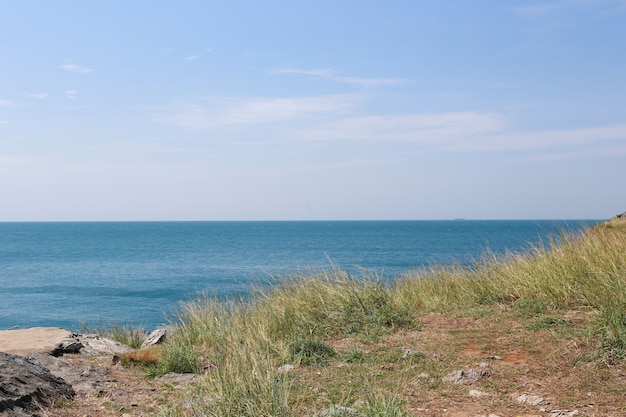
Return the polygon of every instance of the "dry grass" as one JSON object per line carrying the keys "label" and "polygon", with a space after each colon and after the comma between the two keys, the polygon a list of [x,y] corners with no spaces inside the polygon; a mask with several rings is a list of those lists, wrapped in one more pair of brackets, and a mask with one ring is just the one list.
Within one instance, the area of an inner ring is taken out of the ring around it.
{"label": "dry grass", "polygon": [[152,347],[143,348],[139,349],[126,353],[121,356],[121,360],[123,364],[129,364],[136,363],[134,364],[153,365],[159,363],[162,359],[162,355],[161,350],[159,346],[150,346]]}

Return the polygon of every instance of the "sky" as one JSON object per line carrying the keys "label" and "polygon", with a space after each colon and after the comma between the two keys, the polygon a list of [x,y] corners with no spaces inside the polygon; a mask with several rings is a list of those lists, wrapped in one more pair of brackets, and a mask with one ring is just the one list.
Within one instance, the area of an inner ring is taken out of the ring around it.
{"label": "sky", "polygon": [[86,1],[0,0],[0,221],[237,220],[564,219],[606,219],[626,210],[626,0],[448,0],[374,0]]}

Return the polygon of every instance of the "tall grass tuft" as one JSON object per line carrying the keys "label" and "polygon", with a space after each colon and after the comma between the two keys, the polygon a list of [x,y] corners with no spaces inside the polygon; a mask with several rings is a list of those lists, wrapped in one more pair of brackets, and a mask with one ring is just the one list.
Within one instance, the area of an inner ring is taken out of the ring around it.
{"label": "tall grass tuft", "polygon": [[401,327],[415,326],[412,312],[394,301],[386,287],[376,277],[355,278],[337,269],[309,276],[288,277],[268,290],[257,289],[251,300],[239,300],[226,303],[204,296],[184,305],[179,314],[176,330],[162,347],[163,360],[154,371],[158,373],[207,370],[207,376],[201,384],[201,390],[213,399],[210,406],[202,412],[208,415],[231,416],[289,416],[289,381],[277,370],[283,363],[306,363],[322,365],[333,356],[332,348],[322,341],[327,338],[353,336],[372,338]]}
{"label": "tall grass tuft", "polygon": [[270,292],[257,294],[257,311],[267,318],[271,337],[293,340],[311,338],[325,339],[331,337],[361,336],[368,339],[377,337],[394,329],[412,327],[416,325],[412,309],[396,301],[378,277],[371,275],[357,278],[344,271],[336,268],[311,275],[291,276],[282,281]]}
{"label": "tall grass tuft", "polygon": [[100,321],[95,328],[90,326],[85,323],[81,323],[81,331],[84,333],[92,333],[121,343],[135,349],[139,348],[142,344],[146,337],[146,333],[142,327],[136,327],[130,322],[123,324],[115,322],[106,325],[103,321]]}

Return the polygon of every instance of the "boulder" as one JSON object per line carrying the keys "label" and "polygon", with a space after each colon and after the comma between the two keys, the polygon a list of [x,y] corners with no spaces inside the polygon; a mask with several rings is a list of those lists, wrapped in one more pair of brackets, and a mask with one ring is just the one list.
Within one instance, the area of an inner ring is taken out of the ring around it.
{"label": "boulder", "polygon": [[160,344],[164,342],[170,330],[168,327],[160,327],[148,334],[148,335],[143,343],[142,342],[141,348],[144,348]]}
{"label": "boulder", "polygon": [[75,393],[73,389],[67,382],[53,374],[34,358],[26,357],[0,352],[0,392],[0,416],[32,416],[37,415],[37,410],[43,405],[60,398],[71,399]]}
{"label": "boulder", "polygon": [[52,374],[62,379],[71,385],[74,390],[79,393],[86,393],[103,391],[104,382],[111,382],[112,380],[107,370],[96,366],[87,359],[81,359],[71,364],[67,363],[61,358],[40,353],[36,353],[31,357],[47,368]]}
{"label": "boulder", "polygon": [[81,344],[80,353],[84,355],[99,355],[103,354],[112,355],[121,355],[133,351],[133,349],[128,346],[113,340],[94,334],[73,334],[72,337]]}
{"label": "boulder", "polygon": [[72,333],[67,330],[59,328],[34,327],[32,328],[13,330],[4,330],[0,331],[0,352],[8,353],[16,355],[27,356],[37,353],[44,353],[54,355],[62,354],[62,344],[72,342]]}

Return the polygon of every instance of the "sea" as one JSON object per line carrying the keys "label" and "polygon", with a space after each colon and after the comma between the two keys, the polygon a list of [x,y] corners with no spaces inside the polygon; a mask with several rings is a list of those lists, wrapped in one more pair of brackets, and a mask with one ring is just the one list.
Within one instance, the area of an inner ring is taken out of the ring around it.
{"label": "sea", "polygon": [[527,251],[533,246],[547,243],[565,233],[580,233],[600,220],[457,220],[435,221],[243,221],[155,222],[0,222],[0,329],[52,326],[77,331],[101,326],[126,325],[151,329],[175,321],[184,303],[202,296],[216,297],[223,300],[246,298],[254,286],[262,288],[288,276],[314,273],[338,267],[358,277],[375,275],[381,280],[392,282],[421,267],[456,264],[469,266],[486,256],[500,256]]}

